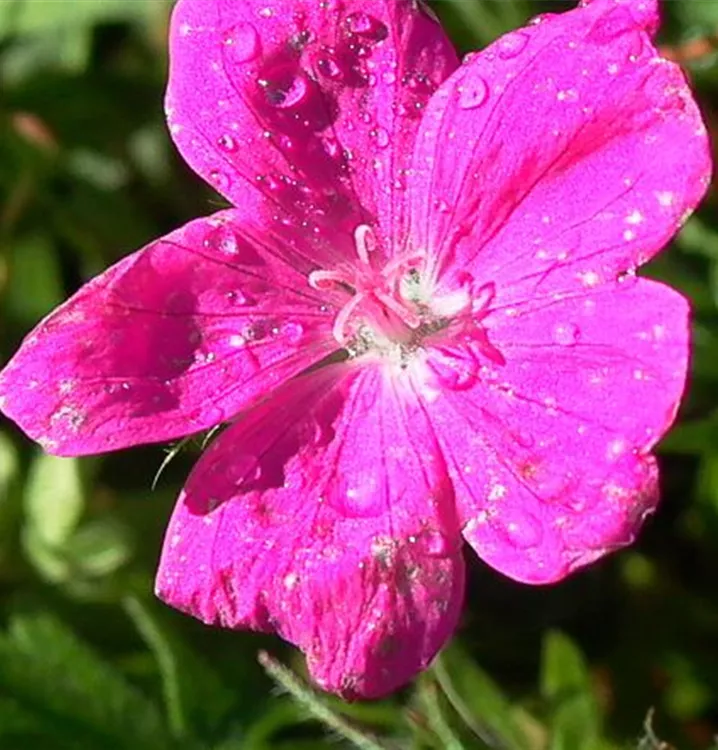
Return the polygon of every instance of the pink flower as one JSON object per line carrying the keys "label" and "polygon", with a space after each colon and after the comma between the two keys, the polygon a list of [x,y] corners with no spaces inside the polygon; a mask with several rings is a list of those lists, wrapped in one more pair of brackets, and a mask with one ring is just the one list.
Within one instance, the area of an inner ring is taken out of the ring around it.
{"label": "pink flower", "polygon": [[427,665],[456,627],[463,595],[462,537],[491,566],[517,580],[537,584],[555,581],[630,541],[657,500],[657,471],[651,449],[671,424],[686,380],[689,304],[669,287],[635,276],[635,269],[663,247],[706,191],[710,168],[705,131],[680,69],[658,57],[650,38],[657,26],[656,0],[595,0],[561,16],[542,17],[459,64],[439,25],[419,3],[406,0],[179,0],[173,15],[167,112],[172,135],[188,163],[234,206],[180,228],[95,278],[38,326],[0,376],[3,410],[50,452],[74,456],[174,438],[232,421],[193,470],[170,522],[157,579],[159,597],[208,623],[276,632],[302,649],[317,683],[347,696],[380,696],[402,684]]}

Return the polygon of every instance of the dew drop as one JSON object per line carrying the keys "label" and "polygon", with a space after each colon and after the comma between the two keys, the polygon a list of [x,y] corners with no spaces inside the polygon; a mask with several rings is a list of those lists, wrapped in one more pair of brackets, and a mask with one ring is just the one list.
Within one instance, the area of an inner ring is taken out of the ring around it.
{"label": "dew drop", "polygon": [[425,529],[415,536],[410,537],[409,541],[419,553],[434,557],[446,557],[452,553],[454,546],[451,541],[440,531],[433,529]]}
{"label": "dew drop", "polygon": [[530,449],[535,445],[535,439],[533,434],[527,430],[521,428],[514,436],[518,444],[525,448]]}
{"label": "dew drop", "polygon": [[303,73],[286,69],[275,72],[273,78],[262,78],[258,80],[259,86],[263,89],[267,101],[270,105],[279,109],[289,109],[295,107],[305,101],[309,94],[309,84]]}
{"label": "dew drop", "polygon": [[488,96],[488,85],[482,78],[476,77],[474,80],[460,85],[458,89],[459,93],[459,106],[464,109],[471,109],[476,108],[484,104]]}
{"label": "dew drop", "polygon": [[370,131],[370,136],[373,137],[376,143],[379,148],[386,148],[390,141],[390,137],[388,132],[384,127],[378,126]]}
{"label": "dew drop", "polygon": [[324,77],[334,81],[339,81],[343,80],[345,76],[344,72],[332,53],[328,52],[327,54],[317,60],[317,71]]}
{"label": "dew drop", "polygon": [[304,328],[302,324],[297,322],[287,322],[281,326],[281,332],[291,344],[295,345],[300,342],[304,334]]}
{"label": "dew drop", "polygon": [[226,293],[225,298],[226,296],[227,301],[234,305],[243,306],[249,304],[249,300],[243,292],[239,290],[234,290]]}
{"label": "dew drop", "polygon": [[537,519],[531,515],[515,510],[510,512],[502,513],[501,518],[494,521],[495,528],[512,545],[520,549],[527,549],[538,546],[542,540],[543,534],[541,526]]}
{"label": "dew drop", "polygon": [[359,11],[349,14],[345,20],[346,26],[350,33],[375,41],[380,41],[386,38],[388,31],[386,25],[374,17],[364,12]]}
{"label": "dew drop", "polygon": [[575,324],[569,323],[560,323],[555,326],[553,330],[553,340],[558,344],[562,346],[573,346],[578,343],[580,336],[580,329]]}
{"label": "dew drop", "polygon": [[219,251],[228,255],[236,255],[239,251],[239,244],[237,236],[233,230],[224,225],[220,225],[210,232],[203,243],[206,248]]}
{"label": "dew drop", "polygon": [[231,135],[227,134],[223,134],[218,138],[217,143],[220,149],[227,152],[234,152],[237,148],[237,144],[235,140]]}
{"label": "dew drop", "polygon": [[231,49],[231,54],[234,60],[238,62],[248,62],[256,58],[259,54],[261,47],[259,36],[255,28],[251,24],[245,23],[241,23],[228,30],[224,37],[224,44]]}
{"label": "dew drop", "polygon": [[527,34],[520,31],[507,34],[498,41],[498,54],[501,59],[510,59],[519,55],[527,45],[529,39]]}
{"label": "dew drop", "polygon": [[208,175],[211,183],[219,190],[223,190],[229,187],[230,182],[229,178],[225,173],[218,170],[211,170]]}

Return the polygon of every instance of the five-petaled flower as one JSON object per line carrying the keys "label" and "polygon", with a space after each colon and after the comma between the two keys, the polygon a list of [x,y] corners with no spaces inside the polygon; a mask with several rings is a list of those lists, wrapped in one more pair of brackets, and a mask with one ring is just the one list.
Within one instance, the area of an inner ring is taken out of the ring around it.
{"label": "five-petaled flower", "polygon": [[688,352],[688,302],[677,293],[634,272],[669,240],[706,190],[710,169],[705,131],[680,69],[659,57],[651,41],[657,25],[657,0],[594,0],[562,15],[543,16],[460,63],[437,22],[418,1],[395,0],[179,0],[173,15],[167,113],[171,134],[187,162],[233,205],[172,232],[91,281],[33,331],[0,376],[1,408],[48,451],[73,456],[175,438],[231,422],[194,468],[170,521],[157,579],[159,597],[208,623],[276,632],[302,649],[318,684],[347,696],[379,696],[404,683],[429,662],[455,628],[464,592],[463,538],[487,564],[517,580],[536,584],[556,581],[630,540],[657,500],[657,469],[650,450],[672,422],[685,384]]}

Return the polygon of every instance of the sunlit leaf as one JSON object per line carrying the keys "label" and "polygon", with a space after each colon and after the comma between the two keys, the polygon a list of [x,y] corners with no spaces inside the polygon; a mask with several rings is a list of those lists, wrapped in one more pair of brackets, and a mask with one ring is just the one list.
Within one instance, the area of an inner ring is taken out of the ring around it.
{"label": "sunlit leaf", "polygon": [[586,661],[577,646],[565,635],[555,630],[547,634],[544,640],[541,675],[541,691],[549,706],[550,716],[550,750],[596,750],[596,744],[600,735],[601,721]]}
{"label": "sunlit leaf", "polygon": [[468,655],[463,652],[458,643],[452,643],[437,659],[433,669],[439,683],[447,698],[464,722],[480,740],[490,747],[493,743],[500,742],[508,750],[523,750],[526,746],[526,739],[515,720],[511,703],[498,686]]}
{"label": "sunlit leaf", "polygon": [[[13,700],[19,718],[33,716],[39,732],[44,729],[59,738],[67,737],[71,747],[101,748],[105,750],[157,750],[177,748],[170,740],[155,706],[137,690],[128,684],[121,674],[97,656],[61,623],[48,614],[13,616],[8,632],[0,636],[0,711],[3,701]],[[0,721],[0,739],[8,727]],[[45,749],[49,744],[38,744]]]}

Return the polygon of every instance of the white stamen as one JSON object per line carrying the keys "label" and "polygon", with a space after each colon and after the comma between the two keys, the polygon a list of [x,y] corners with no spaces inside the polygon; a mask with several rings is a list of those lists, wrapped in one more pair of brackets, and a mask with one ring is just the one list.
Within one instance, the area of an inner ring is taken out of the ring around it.
{"label": "white stamen", "polygon": [[370,225],[362,224],[357,226],[354,232],[355,243],[357,254],[361,262],[366,265],[370,265],[369,257],[369,253],[375,249],[376,243],[373,231]]}

